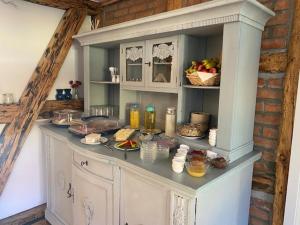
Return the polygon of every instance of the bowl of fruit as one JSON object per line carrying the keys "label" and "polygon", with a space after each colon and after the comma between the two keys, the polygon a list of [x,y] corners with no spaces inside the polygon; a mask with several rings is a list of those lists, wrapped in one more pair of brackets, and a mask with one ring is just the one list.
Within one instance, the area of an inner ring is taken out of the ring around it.
{"label": "bowl of fruit", "polygon": [[192,65],[185,71],[187,79],[189,80],[192,85],[203,86],[219,86],[220,84],[220,77],[221,67],[220,60],[217,58],[213,58],[209,59],[205,59],[201,61],[197,62],[198,61],[192,61]]}

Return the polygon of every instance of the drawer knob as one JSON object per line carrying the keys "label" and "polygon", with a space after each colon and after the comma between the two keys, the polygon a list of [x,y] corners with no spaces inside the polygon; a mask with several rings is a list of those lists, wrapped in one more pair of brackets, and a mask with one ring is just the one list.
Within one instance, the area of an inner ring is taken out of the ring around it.
{"label": "drawer knob", "polygon": [[81,166],[88,166],[88,161],[87,160],[85,161],[81,161]]}

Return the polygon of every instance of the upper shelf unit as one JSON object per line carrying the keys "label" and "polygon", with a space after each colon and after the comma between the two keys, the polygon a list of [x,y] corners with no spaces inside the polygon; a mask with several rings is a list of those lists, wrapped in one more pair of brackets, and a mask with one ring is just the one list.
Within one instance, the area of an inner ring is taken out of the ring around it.
{"label": "upper shelf unit", "polygon": [[275,15],[273,11],[272,11],[255,0],[214,0],[211,1],[155,15],[118,24],[102,28],[89,32],[76,35],[73,37],[78,40],[82,46],[95,44],[103,46],[113,45],[117,43],[121,43],[132,42],[141,40],[165,37],[178,34],[192,34],[196,33],[204,36],[213,35],[221,30],[224,24],[240,22],[246,24],[259,30],[264,30],[264,26],[266,22],[270,17]]}
{"label": "upper shelf unit", "polygon": [[[85,76],[90,77],[85,84],[90,84],[90,80],[97,80],[92,77],[93,72],[100,62],[96,60],[93,65],[89,63],[94,53],[100,56],[102,50],[110,52],[110,49],[118,51],[122,74],[122,47],[129,43],[150,43],[154,40],[160,40],[177,36],[179,41],[177,59],[177,76],[182,78],[184,70],[188,65],[195,55],[199,61],[203,57],[212,57],[220,50],[222,61],[221,81],[220,88],[190,88],[187,81],[183,79],[176,83],[176,91],[163,94],[165,101],[171,98],[173,104],[176,100],[178,121],[185,121],[191,110],[198,110],[209,111],[214,117],[218,130],[217,146],[214,150],[228,156],[232,161],[248,153],[253,150],[253,134],[259,61],[262,31],[267,20],[275,14],[270,10],[255,0],[216,0],[196,5],[103,28],[86,33],[74,36],[84,48]],[[141,98],[150,98],[153,93],[138,92],[132,84],[126,87],[134,87],[134,91],[122,90],[122,83],[112,92],[119,95],[110,101],[115,103],[119,102],[121,118],[125,118],[125,108],[126,102],[135,101]],[[151,64],[156,64],[158,68],[162,67],[167,68],[174,62],[166,61],[153,61],[149,55],[153,54],[153,49],[146,47],[146,59],[151,59]],[[127,62],[126,69],[143,71],[147,62]],[[107,87],[96,95],[90,96],[94,102],[106,95],[110,95],[112,87]],[[134,80],[128,80],[128,82],[139,82],[139,77],[133,76]],[[151,79],[150,72],[146,73],[144,80]],[[99,85],[94,88],[96,94],[99,89]],[[154,93],[155,99],[159,99],[158,93]],[[85,86],[85,92],[90,89]],[[84,103],[89,105],[89,99]],[[193,41],[198,47],[194,47]],[[144,89],[146,84],[142,82]],[[195,51],[200,49],[200,53]]]}

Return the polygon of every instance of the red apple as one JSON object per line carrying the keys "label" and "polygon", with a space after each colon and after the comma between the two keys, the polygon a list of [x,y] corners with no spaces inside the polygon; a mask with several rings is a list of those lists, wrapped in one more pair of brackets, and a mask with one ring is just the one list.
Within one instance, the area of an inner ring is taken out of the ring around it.
{"label": "red apple", "polygon": [[217,73],[217,69],[216,68],[213,68],[209,69],[209,72],[215,74],[213,73]]}
{"label": "red apple", "polygon": [[204,67],[205,69],[204,65],[200,64],[197,69],[199,71],[201,71]]}

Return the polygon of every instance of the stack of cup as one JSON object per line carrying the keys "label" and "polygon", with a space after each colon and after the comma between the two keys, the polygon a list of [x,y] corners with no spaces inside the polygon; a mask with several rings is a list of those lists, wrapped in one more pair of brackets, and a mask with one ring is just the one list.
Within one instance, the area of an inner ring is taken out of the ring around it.
{"label": "stack of cup", "polygon": [[143,162],[149,163],[153,163],[156,159],[157,155],[157,142],[153,141],[144,141],[143,143],[142,141],[140,152],[140,158],[141,158]]}
{"label": "stack of cup", "polygon": [[210,129],[209,134],[209,139],[208,141],[211,146],[216,146],[217,133],[217,129]]}
{"label": "stack of cup", "polygon": [[182,173],[183,171],[184,166],[186,159],[187,154],[189,150],[189,146],[181,144],[179,149],[177,149],[177,152],[174,157],[172,161],[172,168],[174,172],[178,173]]}

